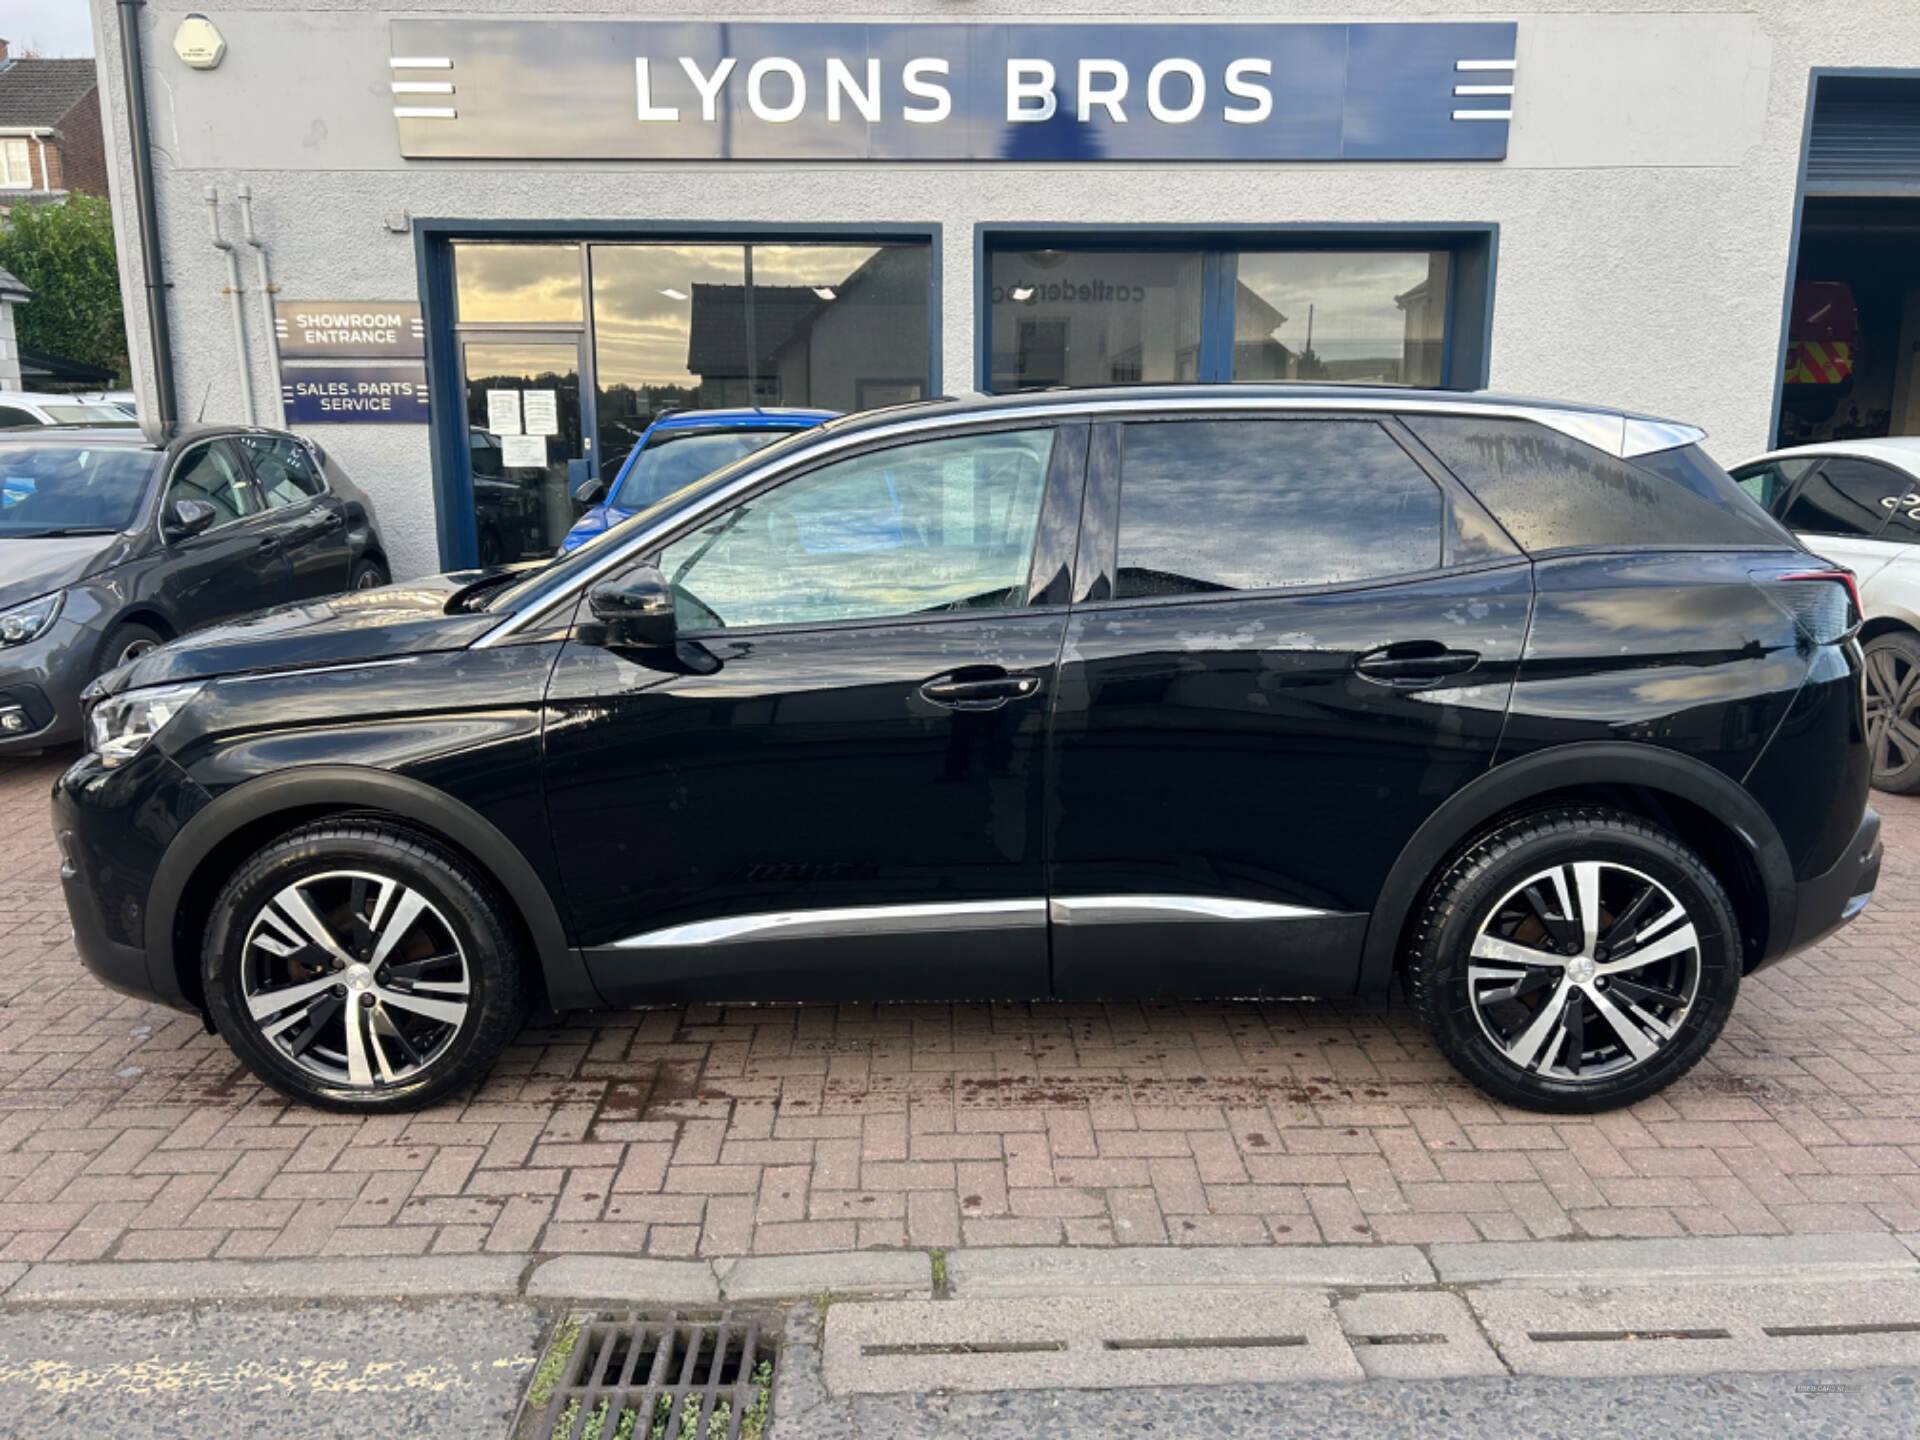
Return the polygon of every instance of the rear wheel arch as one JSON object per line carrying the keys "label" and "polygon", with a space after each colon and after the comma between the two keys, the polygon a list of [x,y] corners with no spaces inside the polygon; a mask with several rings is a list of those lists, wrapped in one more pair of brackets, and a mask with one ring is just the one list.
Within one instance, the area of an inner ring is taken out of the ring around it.
{"label": "rear wheel arch", "polygon": [[1774,825],[1754,798],[1721,772],[1677,752],[1624,742],[1598,742],[1553,747],[1501,764],[1449,798],[1417,831],[1393,865],[1373,909],[1364,943],[1358,989],[1370,993],[1384,990],[1401,962],[1407,937],[1428,887],[1458,853],[1489,828],[1525,811],[1566,804],[1600,803],[1653,822],[1670,831],[1702,856],[1733,900],[1745,942],[1744,967],[1749,971],[1789,942],[1797,912],[1797,892],[1790,857]]}
{"label": "rear wheel arch", "polygon": [[201,1006],[199,948],[212,904],[232,872],[252,854],[281,836],[319,818],[362,815],[413,830],[467,860],[500,891],[531,964],[540,997],[554,1008],[594,1008],[599,1001],[548,888],[518,849],[490,821],[459,801],[419,781],[363,766],[301,766],[252,779],[221,795],[192,818],[166,850],[149,891],[145,943],[155,984]]}

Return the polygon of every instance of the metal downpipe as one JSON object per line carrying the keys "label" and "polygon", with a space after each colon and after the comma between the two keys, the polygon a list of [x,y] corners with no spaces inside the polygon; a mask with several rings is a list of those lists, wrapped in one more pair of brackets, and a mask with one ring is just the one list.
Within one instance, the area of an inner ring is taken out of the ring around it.
{"label": "metal downpipe", "polygon": [[243,182],[237,187],[236,194],[240,209],[243,241],[255,251],[256,276],[271,378],[273,399],[268,407],[280,429],[286,426],[284,381],[277,337],[277,327],[274,309],[277,287],[272,284],[267,248],[255,231],[251,207],[251,187]]}
{"label": "metal downpipe", "polygon": [[[119,36],[128,104],[136,218],[140,234],[143,291],[151,346],[156,409],[150,423],[157,434],[179,419],[166,295],[167,286],[161,259],[139,17],[146,0],[119,0]],[[142,415],[144,429],[150,418]]]}
{"label": "metal downpipe", "polygon": [[229,297],[238,371],[247,425],[258,424],[245,335],[241,279],[235,244],[222,236],[218,214],[218,196],[216,188],[209,186],[204,192],[209,214],[212,244],[225,255],[228,278],[226,292]]}

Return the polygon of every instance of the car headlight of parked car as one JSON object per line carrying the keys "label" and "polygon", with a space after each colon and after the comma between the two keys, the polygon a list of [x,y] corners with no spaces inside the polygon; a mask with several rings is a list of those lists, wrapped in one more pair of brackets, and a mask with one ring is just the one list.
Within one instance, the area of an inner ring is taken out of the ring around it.
{"label": "car headlight of parked car", "polygon": [[193,701],[204,685],[193,683],[136,688],[105,698],[95,705],[88,716],[89,747],[98,754],[104,767],[113,768],[132,758]]}
{"label": "car headlight of parked car", "polygon": [[64,592],[56,591],[0,612],[0,647],[26,643],[37,638],[48,629],[59,612]]}

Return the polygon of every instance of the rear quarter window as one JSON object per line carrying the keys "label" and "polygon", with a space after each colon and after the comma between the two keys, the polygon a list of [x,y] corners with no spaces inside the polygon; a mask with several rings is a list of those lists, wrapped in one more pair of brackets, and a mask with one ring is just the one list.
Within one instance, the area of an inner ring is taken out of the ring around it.
{"label": "rear quarter window", "polygon": [[1722,545],[1789,546],[1792,538],[1708,456],[1693,445],[1624,460],[1529,421],[1494,417],[1406,415],[1404,421],[1528,552],[1577,547]]}

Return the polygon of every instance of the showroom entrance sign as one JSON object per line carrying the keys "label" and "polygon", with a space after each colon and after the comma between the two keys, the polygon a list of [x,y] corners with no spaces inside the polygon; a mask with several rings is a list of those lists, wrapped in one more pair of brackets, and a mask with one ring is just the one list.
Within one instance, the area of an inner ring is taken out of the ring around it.
{"label": "showroom entrance sign", "polygon": [[1505,156],[1514,87],[1515,23],[1045,24],[998,25],[681,22],[451,19],[391,21],[390,81],[401,152],[409,158],[1046,161],[1498,160]]}

